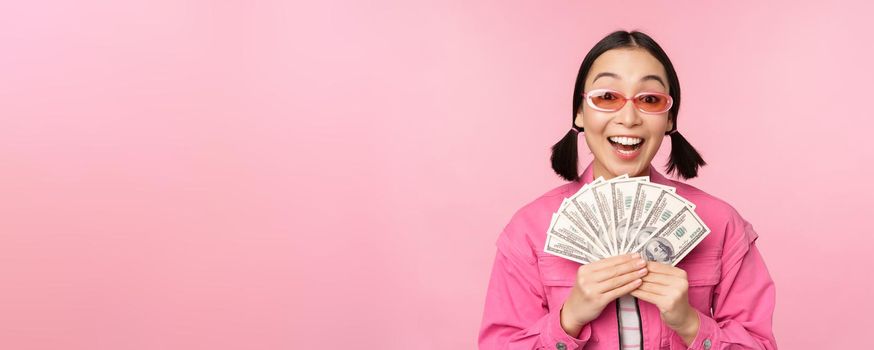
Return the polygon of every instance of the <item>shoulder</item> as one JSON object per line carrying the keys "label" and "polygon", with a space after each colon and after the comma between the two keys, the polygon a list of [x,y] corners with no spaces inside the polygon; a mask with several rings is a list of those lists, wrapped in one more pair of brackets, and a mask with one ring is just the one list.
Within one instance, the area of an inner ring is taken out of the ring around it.
{"label": "shoulder", "polygon": [[552,214],[557,211],[563,200],[581,186],[577,183],[569,182],[558,186],[527,202],[514,212],[498,238],[498,248],[506,254],[512,254],[517,258],[529,263],[534,264],[545,243],[546,233],[552,218]]}

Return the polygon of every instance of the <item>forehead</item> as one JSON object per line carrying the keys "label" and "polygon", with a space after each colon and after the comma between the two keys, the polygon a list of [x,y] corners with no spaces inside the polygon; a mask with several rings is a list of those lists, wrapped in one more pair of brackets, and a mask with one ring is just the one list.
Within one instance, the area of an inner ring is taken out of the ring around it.
{"label": "forehead", "polygon": [[600,77],[597,82],[600,87],[606,84],[632,87],[641,84],[648,86],[662,86],[657,80],[646,80],[641,82],[641,79],[649,75],[655,75],[661,78],[667,85],[667,77],[663,65],[653,56],[646,50],[639,48],[622,48],[609,50],[600,55],[594,62],[586,78],[586,86],[591,86],[600,73],[612,73],[618,75],[619,79],[611,77],[605,76]]}

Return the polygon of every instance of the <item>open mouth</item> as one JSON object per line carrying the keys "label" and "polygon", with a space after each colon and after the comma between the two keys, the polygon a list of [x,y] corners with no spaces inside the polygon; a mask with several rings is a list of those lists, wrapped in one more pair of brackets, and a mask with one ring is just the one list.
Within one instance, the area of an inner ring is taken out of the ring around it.
{"label": "open mouth", "polygon": [[630,136],[612,136],[607,138],[619,157],[623,159],[634,159],[640,152],[640,150],[646,139]]}

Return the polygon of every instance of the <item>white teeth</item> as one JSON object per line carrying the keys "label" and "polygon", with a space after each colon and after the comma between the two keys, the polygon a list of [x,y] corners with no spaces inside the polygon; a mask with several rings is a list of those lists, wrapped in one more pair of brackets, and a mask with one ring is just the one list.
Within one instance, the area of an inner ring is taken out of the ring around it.
{"label": "white teeth", "polygon": [[611,141],[625,145],[635,145],[640,143],[643,141],[641,138],[627,137],[617,137],[612,137],[607,138]]}

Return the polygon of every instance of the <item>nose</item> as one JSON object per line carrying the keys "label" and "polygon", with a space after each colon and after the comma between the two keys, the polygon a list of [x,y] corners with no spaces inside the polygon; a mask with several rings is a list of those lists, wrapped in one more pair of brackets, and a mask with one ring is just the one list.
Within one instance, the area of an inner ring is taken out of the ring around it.
{"label": "nose", "polygon": [[642,124],[642,119],[639,114],[641,112],[637,110],[632,100],[628,100],[622,108],[618,111],[616,113],[614,120],[617,124],[621,124],[628,128],[638,125]]}

